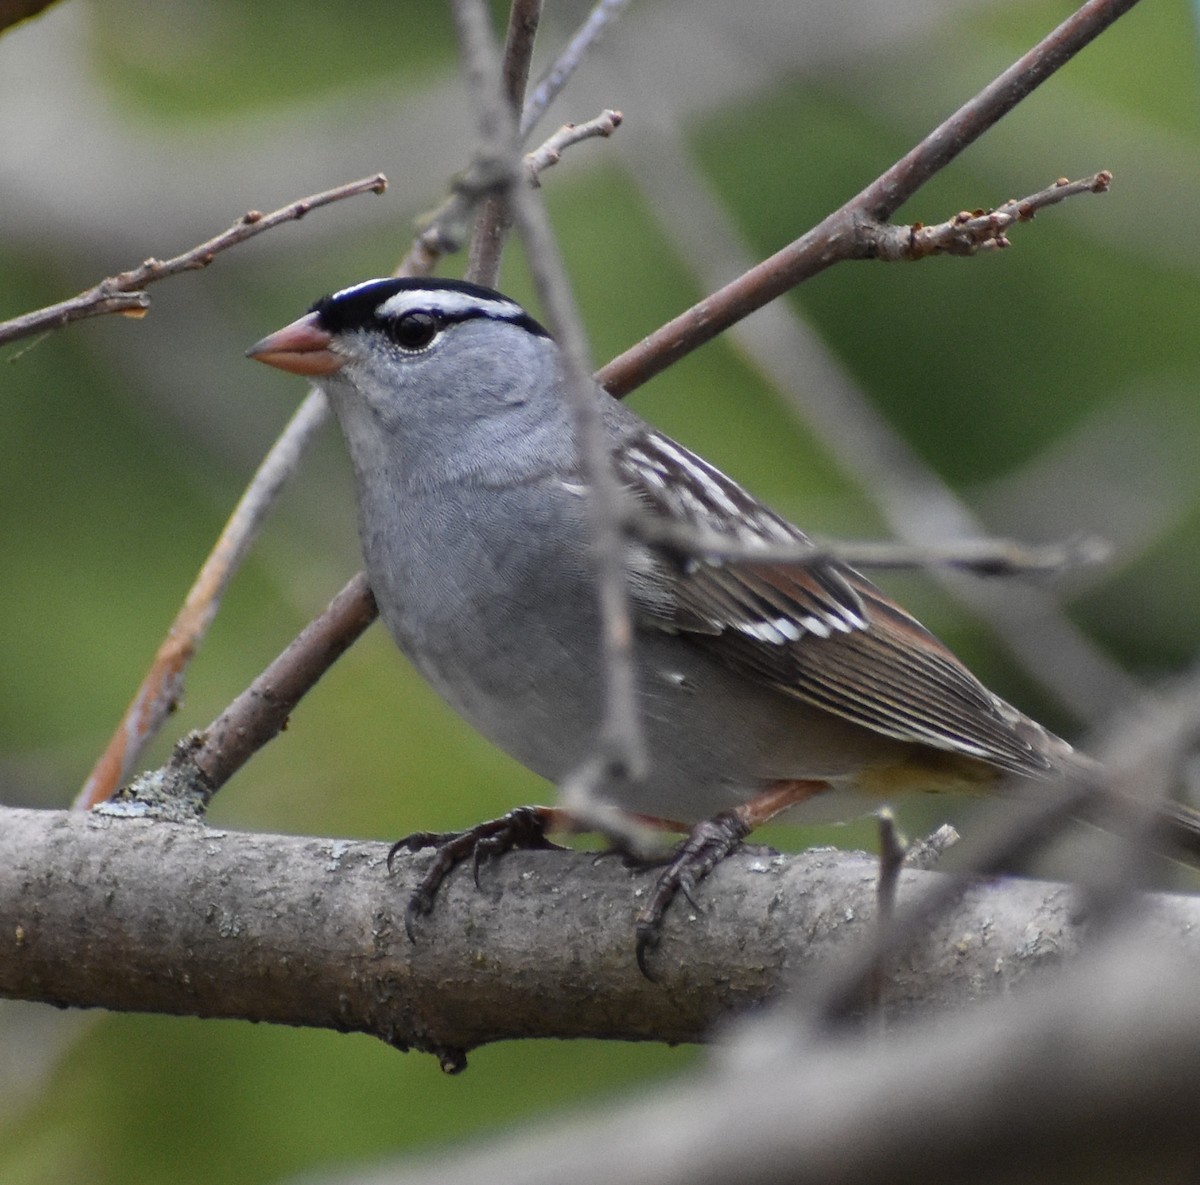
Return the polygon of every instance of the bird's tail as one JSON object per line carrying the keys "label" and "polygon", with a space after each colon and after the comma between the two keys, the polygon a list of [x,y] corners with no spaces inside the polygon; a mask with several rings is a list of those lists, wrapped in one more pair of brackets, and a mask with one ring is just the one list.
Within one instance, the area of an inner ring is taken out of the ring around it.
{"label": "bird's tail", "polygon": [[[1175,800],[1164,800],[1155,806],[1153,820],[1145,818],[1144,808],[1122,799],[1120,795],[1106,797],[1102,794],[1088,800],[1077,816],[1106,830],[1123,829],[1118,820],[1125,815],[1125,826],[1144,827],[1149,824],[1153,828],[1146,838],[1161,855],[1184,861],[1200,869],[1200,810]],[[1049,740],[1060,746],[1050,753],[1058,774],[1100,787],[1104,784],[1103,764],[1048,733]]]}
{"label": "bird's tail", "polygon": [[1200,811],[1188,805],[1174,801],[1161,803],[1157,811],[1159,834],[1167,854],[1182,857],[1192,864],[1200,866]]}

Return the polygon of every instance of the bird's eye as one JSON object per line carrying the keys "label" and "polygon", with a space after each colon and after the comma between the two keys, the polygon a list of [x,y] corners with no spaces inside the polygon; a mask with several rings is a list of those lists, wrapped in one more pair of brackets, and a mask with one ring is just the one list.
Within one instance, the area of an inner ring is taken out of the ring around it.
{"label": "bird's eye", "polygon": [[430,345],[442,328],[441,322],[434,314],[427,311],[411,311],[403,314],[390,323],[389,332],[394,341],[404,350],[417,351],[424,349]]}

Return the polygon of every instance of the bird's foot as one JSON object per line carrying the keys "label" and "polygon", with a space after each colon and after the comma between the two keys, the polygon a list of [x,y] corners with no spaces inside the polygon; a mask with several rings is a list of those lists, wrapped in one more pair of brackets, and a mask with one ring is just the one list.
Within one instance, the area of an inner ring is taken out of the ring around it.
{"label": "bird's foot", "polygon": [[647,954],[658,945],[664,913],[680,892],[695,909],[701,910],[693,894],[697,886],[723,860],[742,844],[750,829],[739,811],[726,811],[696,825],[679,845],[658,878],[651,898],[636,916],[636,955],[639,968],[647,979],[654,980],[648,968]]}
{"label": "bird's foot", "polygon": [[456,832],[418,832],[394,843],[388,852],[387,867],[392,872],[395,857],[402,852],[416,852],[431,848],[435,849],[435,856],[427,872],[409,900],[405,913],[405,929],[410,941],[415,941],[416,919],[430,913],[441,884],[457,865],[470,858],[476,887],[480,885],[480,868],[485,861],[513,849],[562,849],[547,837],[546,831],[558,822],[558,812],[548,807],[528,806],[516,808],[499,818],[483,822],[465,830]]}

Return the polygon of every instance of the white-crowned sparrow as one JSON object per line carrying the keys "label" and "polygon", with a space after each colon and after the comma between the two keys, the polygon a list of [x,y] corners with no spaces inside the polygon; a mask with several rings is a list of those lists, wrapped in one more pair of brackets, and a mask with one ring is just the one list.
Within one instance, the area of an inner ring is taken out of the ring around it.
{"label": "white-crowned sparrow", "polygon": [[[319,299],[308,314],[253,346],[250,357],[318,381],[327,394],[347,442],[356,475],[361,536],[368,575],[382,616],[401,650],[446,700],[484,735],[541,776],[557,782],[593,753],[604,688],[591,530],[556,343],[523,308],[493,290],[449,280],[379,279]],[[1074,759],[1071,747],[986,689],[935,637],[861,575],[837,561],[805,566],[686,557],[631,539],[627,548],[628,591],[636,624],[637,703],[652,763],[648,778],[610,786],[617,807],[685,829],[697,825],[664,872],[638,927],[639,960],[674,892],[691,887],[754,827],[796,803],[850,788],[878,801],[909,789],[985,788],[1007,772],[1042,778]],[[805,543],[805,535],[698,456],[659,432],[597,387],[616,474],[644,512],[697,526],[747,545]],[[421,835],[397,847],[439,842],[442,854],[410,908],[408,922],[431,907],[438,882],[459,858],[520,843],[541,843],[546,825],[564,821],[547,808],[524,808],[459,836]]]}

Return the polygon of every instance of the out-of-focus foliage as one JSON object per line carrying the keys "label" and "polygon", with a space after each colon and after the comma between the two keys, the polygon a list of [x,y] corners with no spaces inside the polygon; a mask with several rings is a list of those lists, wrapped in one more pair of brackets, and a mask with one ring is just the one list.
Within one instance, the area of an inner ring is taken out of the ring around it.
{"label": "out-of-focus foliage", "polygon": [[[150,254],[168,255],[217,231],[250,206],[264,208],[381,168],[393,181],[388,195],[326,210],[220,259],[209,271],[160,285],[144,321],[97,320],[2,353],[0,416],[0,798],[9,803],[65,806],[106,738],[246,477],[301,393],[301,384],[244,362],[242,349],[326,291],[394,266],[417,213],[434,202],[472,147],[446,11],[426,2],[338,5],[263,0],[67,3],[0,39],[0,317],[58,299]],[[837,267],[792,298],[902,436],[1001,533],[1038,534],[1040,504],[1054,526],[1103,533],[1119,513],[1140,525],[1113,570],[1080,587],[1068,608],[1098,644],[1147,677],[1186,665],[1196,652],[1195,573],[1200,557],[1200,336],[1194,331],[1200,268],[1192,227],[1200,187],[1193,35],[1184,5],[1143,4],[921,193],[901,216],[929,222],[1108,166],[1117,177],[1111,195],[1071,201],[1013,232],[1014,249],[989,258]],[[363,1038],[161,1018],[100,1016],[38,1046],[55,1056],[1,1058],[0,1181],[236,1183],[456,1138],[669,1071],[695,1055],[649,1047],[525,1044],[478,1051],[461,1079]],[[1047,5],[849,3],[834,18],[746,0],[733,21],[707,0],[634,6],[545,125],[624,107],[624,141],[657,116],[656,90],[689,115],[676,129],[758,254],[774,251],[855,192],[1049,28]],[[548,792],[441,708],[375,628],[303,703],[286,731],[219,795],[213,816],[221,825],[384,838],[465,824]],[[147,761],[161,761],[175,735],[206,723],[336,590],[357,565],[349,482],[331,433],[298,478],[233,589],[194,670],[176,726]],[[877,536],[880,516],[726,343],[714,343],[633,397],[639,408],[815,531]],[[687,215],[646,201],[614,142],[583,145],[544,180],[598,361],[607,359],[700,295],[657,221]],[[1036,693],[985,629],[918,577],[895,586],[997,689],[1067,730],[1072,719]],[[17,1049],[31,1013],[0,1006],[0,1047]],[[582,8],[550,4],[543,58]],[[655,78],[631,101],[621,80],[655,51]],[[1042,473],[1055,449],[1074,459],[1030,495],[1021,475]],[[529,296],[519,260],[509,261],[506,286]],[[705,44],[724,68],[696,65]]]}

